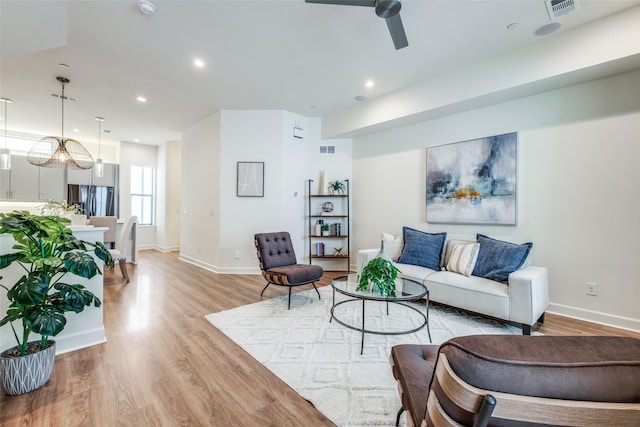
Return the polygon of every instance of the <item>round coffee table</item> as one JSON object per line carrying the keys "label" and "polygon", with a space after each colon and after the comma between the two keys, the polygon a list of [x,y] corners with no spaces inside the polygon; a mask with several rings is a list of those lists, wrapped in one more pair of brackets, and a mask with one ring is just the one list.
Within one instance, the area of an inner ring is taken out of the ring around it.
{"label": "round coffee table", "polygon": [[[395,294],[387,296],[383,296],[374,290],[364,290],[360,291],[356,290],[359,280],[359,274],[351,274],[343,276],[339,276],[332,281],[333,297],[330,321],[334,319],[340,324],[350,329],[361,331],[362,335],[361,344],[361,354],[363,353],[364,335],[366,333],[382,335],[391,335],[410,334],[422,329],[426,326],[430,342],[431,338],[428,321],[429,315],[429,291],[423,284],[411,279],[405,278],[398,278],[396,281],[396,290]],[[393,303],[407,308],[413,310],[422,316],[424,320],[418,327],[409,330],[395,331],[376,331],[365,328],[365,305],[366,301],[379,301],[387,303],[387,315],[389,315],[389,303]],[[335,308],[343,304],[353,302],[362,301],[362,323],[360,327],[349,324],[337,318],[334,312]],[[426,308],[425,313],[416,308],[405,303],[405,302],[418,300],[426,296]],[[335,300],[336,292],[352,298],[336,303]]]}

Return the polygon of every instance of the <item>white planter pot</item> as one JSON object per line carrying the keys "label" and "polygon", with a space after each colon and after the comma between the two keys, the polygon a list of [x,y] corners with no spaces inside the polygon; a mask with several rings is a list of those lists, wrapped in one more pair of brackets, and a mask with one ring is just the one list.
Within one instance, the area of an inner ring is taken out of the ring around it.
{"label": "white planter pot", "polygon": [[50,346],[40,352],[18,357],[5,357],[4,354],[12,350],[13,348],[6,351],[0,354],[0,384],[4,393],[8,395],[17,395],[27,393],[36,389],[44,385],[49,380],[53,370],[55,359],[55,352],[56,346],[55,341],[49,340]]}

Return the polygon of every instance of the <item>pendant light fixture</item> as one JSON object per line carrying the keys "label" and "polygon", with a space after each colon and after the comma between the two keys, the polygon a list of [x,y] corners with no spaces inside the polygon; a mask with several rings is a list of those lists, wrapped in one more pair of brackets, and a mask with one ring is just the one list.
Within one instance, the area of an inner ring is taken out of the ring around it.
{"label": "pendant light fixture", "polygon": [[99,152],[98,157],[95,162],[94,169],[95,173],[95,177],[99,178],[104,176],[104,167],[103,160],[101,157],[101,135],[102,131],[101,128],[101,124],[104,120],[104,118],[102,117],[96,117],[94,118],[98,121],[99,127]]}
{"label": "pendant light fixture", "polygon": [[62,77],[57,77],[58,82],[60,82],[62,87],[62,92],[60,96],[62,108],[62,131],[60,137],[49,136],[42,139],[35,144],[27,154],[27,158],[28,162],[36,166],[43,167],[56,168],[89,169],[93,167],[94,161],[91,155],[79,141],[64,137],[64,101],[68,98],[64,95],[65,85],[69,83],[69,79]]}
{"label": "pendant light fixture", "polygon": [[13,102],[12,100],[5,98],[0,98],[0,99],[4,104],[4,146],[0,150],[0,169],[5,170],[11,170],[11,157],[9,149],[7,147],[7,112],[8,104]]}

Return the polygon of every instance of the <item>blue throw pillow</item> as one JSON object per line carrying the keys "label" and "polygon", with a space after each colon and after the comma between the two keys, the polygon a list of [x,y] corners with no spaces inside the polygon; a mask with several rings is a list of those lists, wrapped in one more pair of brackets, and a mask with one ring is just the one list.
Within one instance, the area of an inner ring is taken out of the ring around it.
{"label": "blue throw pillow", "polygon": [[518,269],[525,261],[532,247],[532,242],[518,244],[497,240],[481,234],[477,234],[477,240],[480,245],[478,256],[472,275],[482,277],[503,283],[508,284],[508,275]]}
{"label": "blue throw pillow", "polygon": [[426,267],[435,270],[440,270],[440,259],[443,247],[446,237],[446,232],[433,234],[424,232],[407,227],[403,227],[403,234],[404,246],[401,254],[397,262],[399,263],[416,265]]}

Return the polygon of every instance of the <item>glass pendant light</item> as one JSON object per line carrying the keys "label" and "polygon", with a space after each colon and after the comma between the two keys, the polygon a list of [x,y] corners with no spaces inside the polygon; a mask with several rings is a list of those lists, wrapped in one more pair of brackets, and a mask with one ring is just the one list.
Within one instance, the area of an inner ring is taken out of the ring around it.
{"label": "glass pendant light", "polygon": [[104,176],[104,167],[103,160],[101,157],[101,135],[102,131],[101,128],[101,124],[104,120],[104,118],[102,117],[95,117],[99,124],[99,153],[98,157],[95,162],[94,169],[95,173],[95,177],[99,178]]}
{"label": "glass pendant light", "polygon": [[60,137],[49,136],[42,139],[35,144],[30,150],[27,155],[28,162],[36,166],[42,167],[80,169],[89,169],[93,167],[94,161],[91,155],[81,143],[73,139],[64,137],[64,102],[67,98],[64,94],[65,84],[69,83],[69,79],[62,77],[56,77],[62,86],[62,92],[60,96],[62,103],[62,131]]}
{"label": "glass pendant light", "polygon": [[13,102],[12,100],[5,98],[0,98],[0,99],[4,104],[4,146],[0,150],[0,169],[5,170],[11,170],[11,157],[9,149],[7,147],[7,112],[8,104]]}

